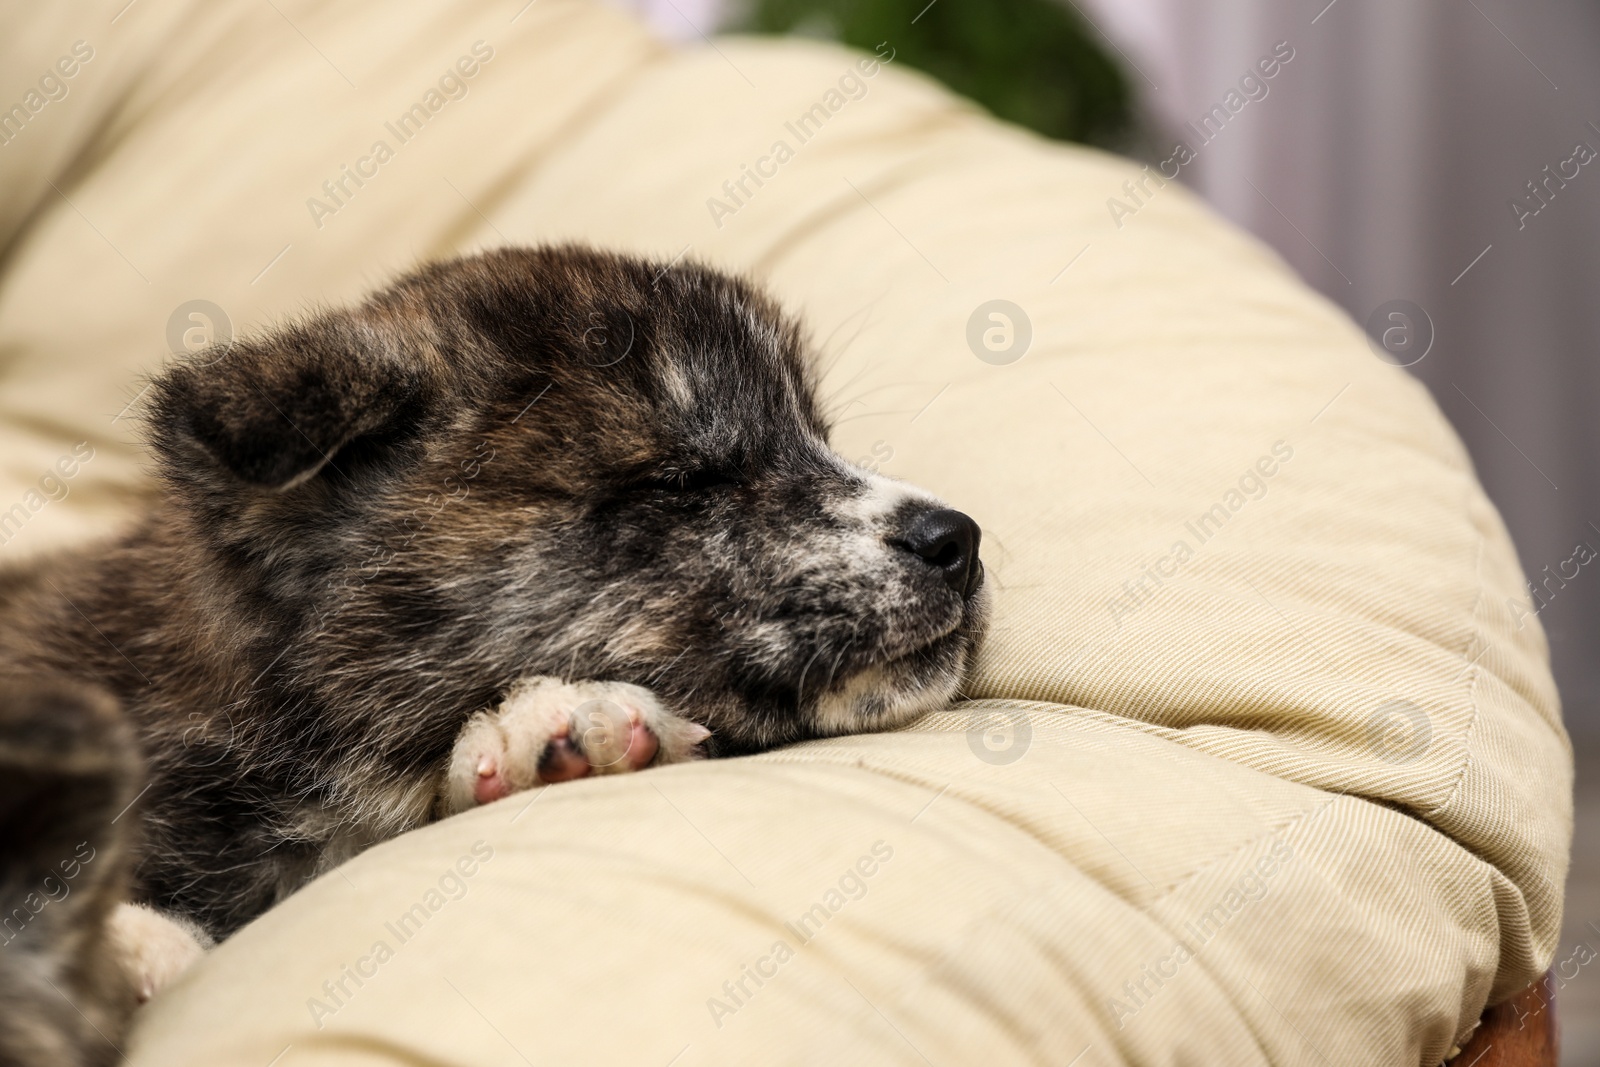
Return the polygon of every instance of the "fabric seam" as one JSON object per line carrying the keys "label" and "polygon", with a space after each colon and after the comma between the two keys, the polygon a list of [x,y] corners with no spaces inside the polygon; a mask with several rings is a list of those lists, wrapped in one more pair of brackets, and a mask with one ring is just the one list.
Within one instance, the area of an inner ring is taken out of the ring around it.
{"label": "fabric seam", "polygon": [[[1452,805],[1459,795],[1467,773],[1473,764],[1472,743],[1481,718],[1481,707],[1477,691],[1484,671],[1475,657],[1469,660],[1470,679],[1466,691],[1471,710],[1471,717],[1467,729],[1462,736],[1463,760],[1448,794],[1437,806],[1423,813],[1423,817],[1430,819],[1441,814]],[[1477,648],[1480,657],[1487,651],[1488,643],[1483,631],[1480,615],[1484,602],[1485,588],[1482,571],[1486,542],[1486,538],[1479,522],[1475,519],[1472,524],[1477,540],[1474,574],[1477,590],[1471,613],[1471,632],[1463,656]],[[1469,485],[1468,493],[1469,507],[1471,494]]]}

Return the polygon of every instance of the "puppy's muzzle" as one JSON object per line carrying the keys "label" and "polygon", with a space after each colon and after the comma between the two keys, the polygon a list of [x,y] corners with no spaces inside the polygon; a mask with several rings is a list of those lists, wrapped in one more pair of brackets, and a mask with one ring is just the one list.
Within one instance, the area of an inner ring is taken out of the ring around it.
{"label": "puppy's muzzle", "polygon": [[924,563],[938,571],[947,585],[964,598],[972,596],[982,584],[983,569],[979,556],[981,530],[974,520],[965,514],[952,509],[941,508],[924,512],[912,518],[905,530],[892,544],[913,554]]}

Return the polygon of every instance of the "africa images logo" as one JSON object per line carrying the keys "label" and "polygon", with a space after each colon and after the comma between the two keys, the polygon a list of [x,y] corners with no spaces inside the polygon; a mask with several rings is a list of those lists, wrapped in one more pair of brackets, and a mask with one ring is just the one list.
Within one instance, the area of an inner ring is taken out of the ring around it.
{"label": "africa images logo", "polygon": [[1400,299],[1386,302],[1373,310],[1366,322],[1366,330],[1373,352],[1384,361],[1398,367],[1408,367],[1417,364],[1430,353],[1435,337],[1433,321],[1424,308],[1412,301]]}
{"label": "africa images logo", "polygon": [[967,321],[966,338],[969,349],[983,362],[999,366],[1015,363],[1027,353],[1033,337],[1031,320],[1023,309],[1011,301],[996,299],[986,302],[975,309]]}
{"label": "africa images logo", "polygon": [[1033,735],[1031,722],[1026,713],[1015,709],[990,709],[977,714],[966,732],[969,749],[981,761],[994,766],[1005,766],[1019,761],[1030,748]]}
{"label": "africa images logo", "polygon": [[1422,757],[1430,747],[1433,734],[1431,719],[1424,710],[1408,701],[1396,700],[1384,704],[1370,715],[1366,723],[1367,743],[1372,752],[1385,762],[1397,765],[1407,765]]}

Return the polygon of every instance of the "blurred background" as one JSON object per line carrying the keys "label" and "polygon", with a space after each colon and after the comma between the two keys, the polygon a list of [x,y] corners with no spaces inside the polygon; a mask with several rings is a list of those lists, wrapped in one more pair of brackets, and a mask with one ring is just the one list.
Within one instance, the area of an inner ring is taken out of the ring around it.
{"label": "blurred background", "polygon": [[[1600,953],[1600,503],[1600,298],[1600,5],[1585,0],[798,0],[614,0],[646,16],[663,36],[692,44],[718,32],[796,33],[832,38],[867,49],[892,36],[899,60],[927,71],[1002,117],[1050,137],[1092,144],[1160,164],[1181,141],[1194,155],[1181,178],[1219,211],[1272,246],[1303,278],[1368,328],[1377,357],[1405,367],[1426,384],[1467,445],[1482,480],[1514,536],[1531,586],[1520,613],[1536,616],[1547,635],[1578,760],[1578,822],[1560,960],[1582,945]],[[1600,1065],[1600,965],[1558,982],[1564,1065]],[[1243,80],[1262,58],[1276,55],[1282,67],[1269,82]]]}

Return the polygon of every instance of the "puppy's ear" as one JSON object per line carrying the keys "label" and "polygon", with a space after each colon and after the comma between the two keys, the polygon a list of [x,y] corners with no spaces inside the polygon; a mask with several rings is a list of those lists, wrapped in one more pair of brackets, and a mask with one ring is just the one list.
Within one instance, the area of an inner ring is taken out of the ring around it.
{"label": "puppy's ear", "polygon": [[437,388],[437,365],[424,354],[425,341],[368,309],[328,313],[260,338],[208,348],[161,375],[154,384],[153,443],[169,464],[182,469],[196,462],[217,464],[245,483],[276,489],[289,489],[317,475],[350,441],[374,435],[399,435],[418,424]]}

